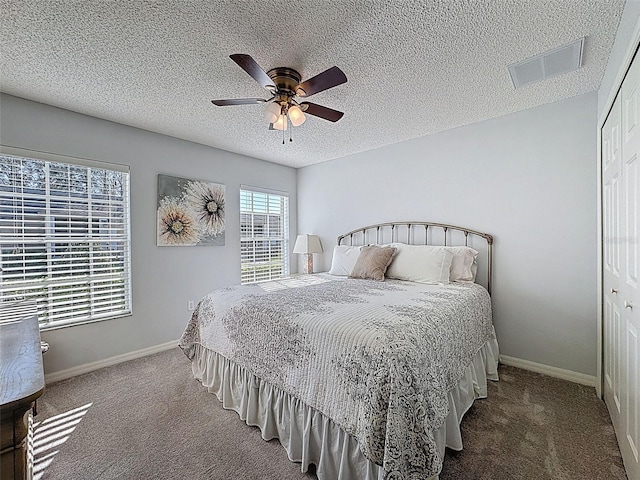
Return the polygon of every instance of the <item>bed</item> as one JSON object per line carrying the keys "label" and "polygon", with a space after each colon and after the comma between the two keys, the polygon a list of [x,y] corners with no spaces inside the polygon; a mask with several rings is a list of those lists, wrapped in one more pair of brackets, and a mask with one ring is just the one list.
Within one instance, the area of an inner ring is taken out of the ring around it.
{"label": "bed", "polygon": [[460,421],[475,399],[487,396],[487,380],[497,380],[498,348],[491,316],[492,236],[475,230],[430,222],[394,222],[363,227],[338,237],[329,273],[295,276],[261,284],[229,287],[211,292],[199,302],[179,344],[191,362],[193,375],[222,402],[224,408],[235,410],[247,424],[260,427],[264,440],[278,438],[292,461],[301,462],[303,473],[313,464],[319,479],[436,479],[443,463],[445,447],[462,450]]}

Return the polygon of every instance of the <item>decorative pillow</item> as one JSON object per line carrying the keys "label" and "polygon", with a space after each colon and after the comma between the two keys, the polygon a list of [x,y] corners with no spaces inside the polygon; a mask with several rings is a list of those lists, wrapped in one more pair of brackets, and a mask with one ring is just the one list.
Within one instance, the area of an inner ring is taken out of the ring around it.
{"label": "decorative pillow", "polygon": [[444,247],[424,245],[411,245],[396,243],[392,244],[398,251],[386,273],[387,277],[427,284],[449,284],[450,270],[452,261],[453,253]]}
{"label": "decorative pillow", "polygon": [[450,282],[474,282],[476,277],[477,267],[476,259],[479,253],[479,252],[472,248],[465,246],[453,246],[449,247],[442,247],[452,252],[453,256],[450,271]]}
{"label": "decorative pillow", "polygon": [[384,281],[385,277],[385,273],[397,250],[393,247],[371,246],[363,246],[361,250],[355,265],[349,276],[350,278],[369,279]]}
{"label": "decorative pillow", "polygon": [[362,247],[358,246],[347,246],[339,245],[334,247],[331,268],[329,273],[333,275],[344,276],[348,276],[351,272],[356,263]]}

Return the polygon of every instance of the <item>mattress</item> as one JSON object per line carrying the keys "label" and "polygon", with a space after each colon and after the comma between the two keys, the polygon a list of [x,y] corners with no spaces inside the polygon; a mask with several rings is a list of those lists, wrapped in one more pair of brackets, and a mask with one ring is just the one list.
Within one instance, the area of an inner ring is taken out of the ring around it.
{"label": "mattress", "polygon": [[[495,340],[491,318],[491,302],[485,288],[475,284],[429,285],[390,280],[379,282],[318,274],[262,284],[225,288],[211,293],[200,301],[179,344],[195,365],[205,357],[211,361],[226,362],[258,381],[315,412],[357,445],[358,453],[389,478],[427,478],[438,474],[442,464],[442,442],[436,438],[450,416],[451,398],[477,357]],[[199,364],[200,376],[209,367]]]}

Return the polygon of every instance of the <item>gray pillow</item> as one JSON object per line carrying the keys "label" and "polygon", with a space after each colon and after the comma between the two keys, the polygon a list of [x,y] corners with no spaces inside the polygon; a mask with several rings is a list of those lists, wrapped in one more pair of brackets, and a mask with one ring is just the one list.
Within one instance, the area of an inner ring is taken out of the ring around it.
{"label": "gray pillow", "polygon": [[357,260],[349,276],[350,278],[365,279],[371,279],[379,281],[384,281],[387,268],[390,264],[397,250],[396,248],[392,247],[368,246],[363,246]]}

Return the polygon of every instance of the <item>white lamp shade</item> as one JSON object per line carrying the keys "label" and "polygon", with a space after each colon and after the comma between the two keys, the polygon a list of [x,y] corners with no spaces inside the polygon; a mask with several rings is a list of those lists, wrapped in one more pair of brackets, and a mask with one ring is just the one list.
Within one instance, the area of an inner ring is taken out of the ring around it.
{"label": "white lamp shade", "polygon": [[302,111],[298,106],[294,105],[288,109],[289,118],[293,126],[297,127],[297,126],[301,125],[306,121],[306,117]]}
{"label": "white lamp shade", "polygon": [[274,124],[273,123],[277,122],[279,115],[280,117],[281,111],[281,106],[277,103],[274,102],[269,104],[266,111],[266,117],[269,122],[270,123]]}
{"label": "white lamp shade", "polygon": [[294,246],[293,253],[305,254],[314,253],[321,253],[323,252],[319,237],[316,235],[305,234],[301,235],[298,235]]}
{"label": "white lamp shade", "polygon": [[278,119],[274,124],[273,122],[273,128],[277,130],[287,130],[287,119],[285,115],[280,115]]}

